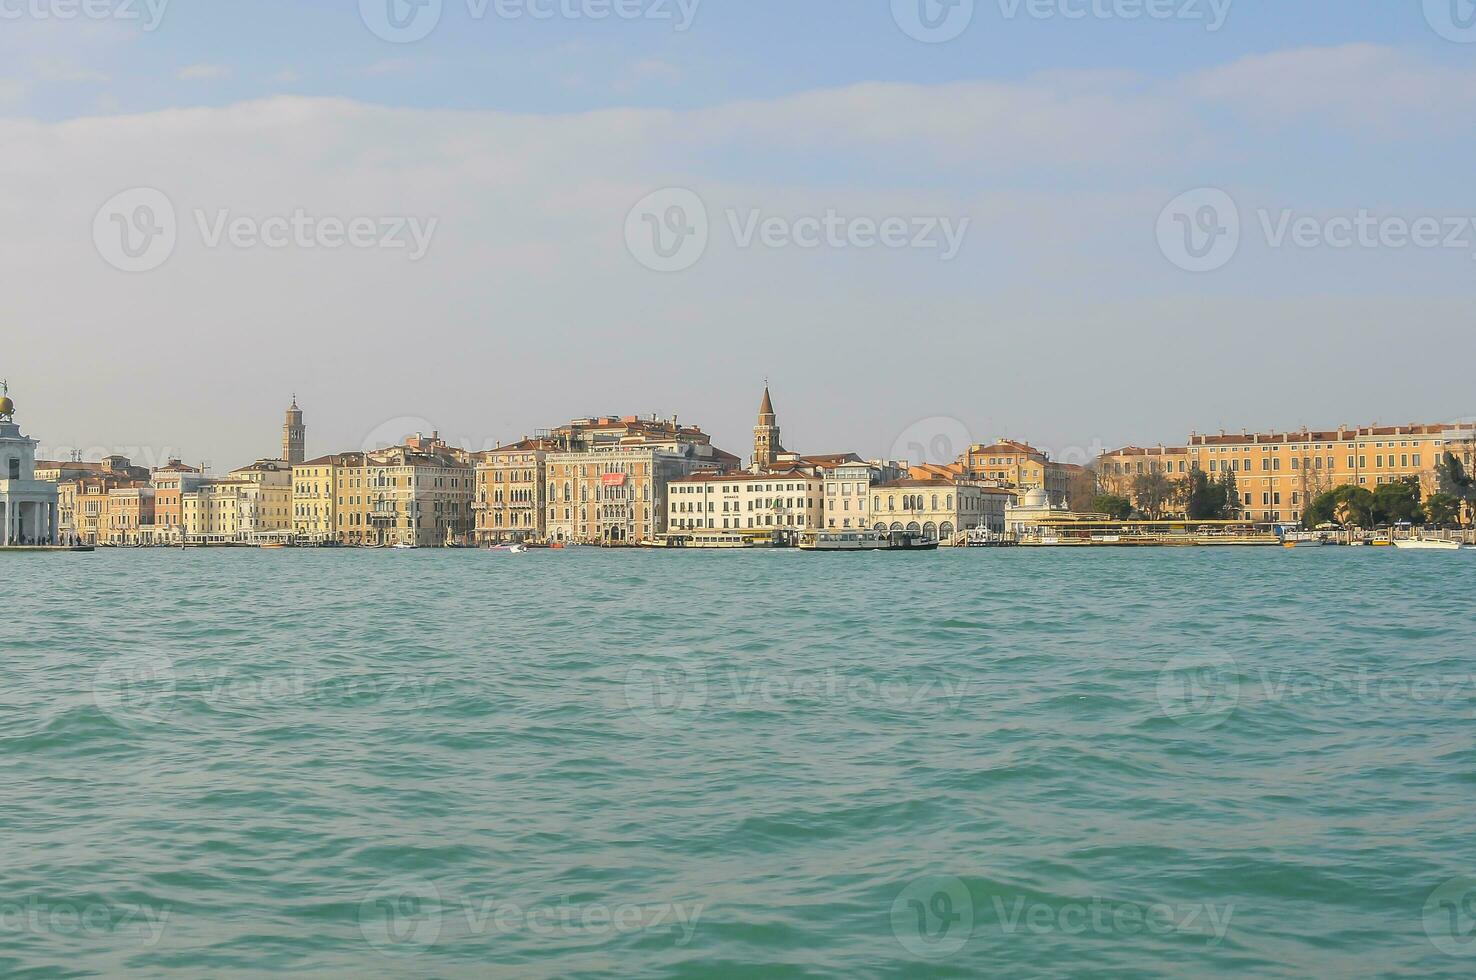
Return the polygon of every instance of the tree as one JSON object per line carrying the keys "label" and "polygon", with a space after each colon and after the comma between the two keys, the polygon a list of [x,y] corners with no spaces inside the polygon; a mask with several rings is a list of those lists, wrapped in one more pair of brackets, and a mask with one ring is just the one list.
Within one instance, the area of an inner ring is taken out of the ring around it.
{"label": "tree", "polygon": [[1175,494],[1174,483],[1162,472],[1154,471],[1138,475],[1133,481],[1132,490],[1137,506],[1153,520],[1160,519],[1166,506],[1173,498]]}
{"label": "tree", "polygon": [[1226,520],[1240,519],[1242,510],[1242,502],[1238,487],[1237,480],[1233,471],[1226,470],[1222,472],[1220,483],[1221,497],[1220,505],[1221,507],[1220,518]]}
{"label": "tree", "polygon": [[1132,503],[1127,497],[1111,494],[1100,494],[1093,499],[1090,508],[1092,512],[1105,514],[1114,520],[1127,520],[1132,512]]}
{"label": "tree", "polygon": [[1416,480],[1407,480],[1379,485],[1374,492],[1371,510],[1374,523],[1381,524],[1415,523],[1420,515],[1420,490]]}
{"label": "tree", "polygon": [[1446,452],[1437,466],[1437,478],[1438,490],[1443,494],[1453,497],[1467,505],[1473,523],[1476,523],[1476,478],[1467,474],[1461,460],[1452,453]]}
{"label": "tree", "polygon": [[1424,508],[1427,524],[1438,527],[1445,527],[1458,523],[1460,515],[1460,499],[1453,495],[1446,493],[1436,493],[1427,498],[1424,504]]}
{"label": "tree", "polygon": [[1308,506],[1304,514],[1304,527],[1313,528],[1325,523],[1334,522],[1346,527],[1372,527],[1374,523],[1375,496],[1362,487],[1343,485],[1316,497]]}

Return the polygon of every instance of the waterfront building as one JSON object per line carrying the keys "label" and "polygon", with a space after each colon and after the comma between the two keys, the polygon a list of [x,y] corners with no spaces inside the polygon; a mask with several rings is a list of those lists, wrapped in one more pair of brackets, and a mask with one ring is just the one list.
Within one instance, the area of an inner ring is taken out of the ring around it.
{"label": "waterfront building", "polygon": [[184,535],[183,496],[199,489],[208,479],[201,469],[189,466],[176,459],[171,459],[166,465],[155,469],[152,476],[154,515],[154,544],[182,543]]}
{"label": "waterfront building", "polygon": [[960,479],[980,484],[1007,488],[1021,493],[1038,488],[1045,491],[1053,502],[1063,505],[1068,504],[1073,478],[1069,465],[1052,460],[1046,452],[1024,442],[1002,438],[989,445],[975,444],[958,458]]}
{"label": "waterfront building", "polygon": [[135,466],[126,455],[110,455],[97,462],[74,459],[66,461],[38,460],[35,465],[35,479],[59,484],[75,480],[98,477],[145,481],[151,477],[147,467]]}
{"label": "waterfront building", "polygon": [[550,453],[559,449],[561,445],[552,438],[526,439],[479,454],[475,463],[476,493],[474,506],[476,523],[476,544],[486,546],[508,541],[541,540],[546,536],[547,500],[547,461]]}
{"label": "waterfront building", "polygon": [[825,479],[812,470],[799,466],[786,470],[770,470],[759,473],[739,471],[724,473],[701,473],[673,481],[669,487],[668,530],[720,529],[754,531],[782,531],[792,538],[805,531],[822,527]]}
{"label": "waterfront building", "polygon": [[939,478],[914,479],[910,477],[876,485],[870,489],[871,504],[869,518],[875,531],[906,531],[922,535],[923,539],[952,544],[960,532],[981,528],[997,533],[1004,531],[1006,506],[1013,498],[1011,491],[1005,488]]}
{"label": "waterfront building", "polygon": [[824,480],[822,517],[824,530],[862,529],[872,527],[869,517],[871,498],[870,491],[873,486],[903,478],[907,473],[902,464],[892,461],[864,461],[853,458],[822,469]]}
{"label": "waterfront building", "polygon": [[292,472],[282,459],[263,459],[231,471],[222,479],[199,479],[192,491],[181,491],[181,535],[185,541],[203,544],[256,544],[290,537],[292,525]]}
{"label": "waterfront building", "polygon": [[546,535],[550,540],[600,544],[631,545],[667,532],[669,484],[698,472],[723,472],[735,468],[741,460],[712,446],[708,434],[670,418],[609,417],[576,419],[548,435],[566,448],[547,454]]}
{"label": "waterfront building", "polygon": [[1173,480],[1183,479],[1191,469],[1188,448],[1180,446],[1160,446],[1152,447],[1127,446],[1102,455],[1097,463],[1098,481],[1101,492],[1132,499],[1134,495],[1134,484],[1138,477],[1153,473],[1160,473]]}
{"label": "waterfront building", "polygon": [[35,457],[36,441],[24,436],[14,420],[15,404],[8,394],[8,386],[0,381],[0,546],[27,545],[51,545],[57,543],[58,525],[58,489],[55,483],[35,479]]}
{"label": "waterfront building", "polygon": [[107,494],[105,527],[99,543],[111,546],[140,546],[154,543],[156,510],[154,488],[146,484],[137,484],[132,486],[113,488]]}
{"label": "waterfront building", "polygon": [[1177,480],[1196,468],[1216,478],[1227,472],[1233,473],[1242,499],[1242,519],[1260,523],[1297,522],[1313,498],[1340,485],[1374,487],[1403,480],[1415,481],[1425,496],[1438,491],[1437,467],[1449,447],[1460,457],[1476,438],[1476,422],[1347,428],[1211,435],[1192,433],[1186,447],[1161,447],[1154,451],[1131,447],[1104,454],[1098,466],[1103,486],[1123,495],[1140,472],[1165,472]]}
{"label": "waterfront building", "polygon": [[338,517],[339,473],[353,465],[362,465],[362,454],[342,454],[319,457],[292,466],[293,493],[292,498],[294,535],[304,544],[343,543]]}
{"label": "waterfront building", "polygon": [[436,547],[467,542],[473,530],[474,471],[463,453],[454,450],[434,435],[428,438],[418,434],[405,445],[370,451],[323,456],[292,468],[291,526],[296,536],[310,543],[336,542],[343,545]]}
{"label": "waterfront building", "polygon": [[297,404],[295,393],[291,404],[286,412],[283,430],[283,446],[281,459],[290,467],[304,462],[306,456],[305,449],[305,427],[302,412]]}

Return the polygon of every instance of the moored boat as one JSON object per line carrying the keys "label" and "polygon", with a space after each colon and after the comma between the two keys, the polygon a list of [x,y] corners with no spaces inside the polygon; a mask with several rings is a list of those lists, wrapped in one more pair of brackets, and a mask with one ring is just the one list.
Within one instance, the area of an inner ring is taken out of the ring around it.
{"label": "moored boat", "polygon": [[855,530],[851,531],[811,531],[802,535],[798,547],[802,551],[846,552],[869,551],[933,551],[939,549],[938,541],[924,538],[914,533],[901,531]]}
{"label": "moored boat", "polygon": [[1459,541],[1421,538],[1409,538],[1393,540],[1394,547],[1407,550],[1434,550],[1453,551],[1466,550],[1466,546]]}

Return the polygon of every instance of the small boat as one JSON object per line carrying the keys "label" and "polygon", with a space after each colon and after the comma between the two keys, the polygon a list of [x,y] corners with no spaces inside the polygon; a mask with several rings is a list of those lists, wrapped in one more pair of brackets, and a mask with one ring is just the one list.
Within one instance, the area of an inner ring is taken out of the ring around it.
{"label": "small boat", "polygon": [[417,548],[417,546],[413,544],[402,542],[393,545],[391,550],[412,550]]}
{"label": "small boat", "polygon": [[1434,550],[1455,551],[1464,550],[1465,546],[1459,541],[1419,538],[1393,540],[1393,546],[1400,549],[1417,550]]}
{"label": "small boat", "polygon": [[1327,543],[1320,535],[1310,532],[1290,532],[1283,536],[1282,543],[1284,548],[1296,548],[1319,547],[1323,546]]}
{"label": "small boat", "polygon": [[828,531],[808,532],[802,535],[798,548],[803,551],[847,552],[868,551],[936,551],[939,545],[936,540],[925,539],[914,533],[899,531],[856,530],[852,531]]}
{"label": "small boat", "polygon": [[488,549],[491,551],[512,554],[525,554],[528,550],[526,545],[519,543],[498,545]]}

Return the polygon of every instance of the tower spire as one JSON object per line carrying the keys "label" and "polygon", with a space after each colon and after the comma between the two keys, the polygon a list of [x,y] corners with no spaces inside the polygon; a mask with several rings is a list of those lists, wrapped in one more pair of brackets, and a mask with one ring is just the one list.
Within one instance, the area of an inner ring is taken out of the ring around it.
{"label": "tower spire", "polygon": [[769,389],[768,383],[766,378],[763,396],[759,410],[758,423],[754,430],[753,466],[760,470],[772,467],[776,460],[778,454],[784,451],[780,443],[780,432]]}

